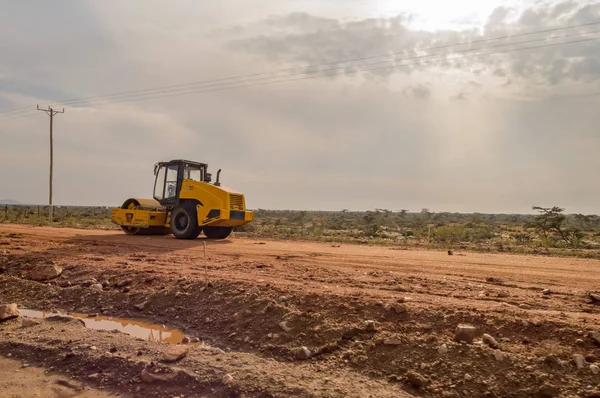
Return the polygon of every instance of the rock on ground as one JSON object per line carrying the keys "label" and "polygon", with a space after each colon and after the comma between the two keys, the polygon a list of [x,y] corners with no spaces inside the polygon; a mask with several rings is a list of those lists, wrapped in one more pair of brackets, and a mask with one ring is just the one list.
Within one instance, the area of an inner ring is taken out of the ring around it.
{"label": "rock on ground", "polygon": [[376,330],[376,326],[375,321],[371,320],[366,320],[363,325],[364,330],[367,331],[374,331]]}
{"label": "rock on ground", "polygon": [[402,343],[402,341],[398,339],[385,339],[383,342],[384,345],[393,345],[391,346],[397,345],[401,345]]}
{"label": "rock on ground", "polygon": [[279,323],[279,325],[285,332],[289,332],[293,329],[292,328],[288,326],[286,321],[283,321]]}
{"label": "rock on ground", "polygon": [[446,344],[442,344],[439,348],[438,346],[438,353],[442,355],[446,354],[448,352],[448,348]]}
{"label": "rock on ground", "polygon": [[600,367],[594,364],[590,365],[590,370],[593,374],[597,375],[600,374]]}
{"label": "rock on ground", "polygon": [[30,269],[28,275],[28,279],[36,281],[44,281],[53,279],[61,275],[63,270],[62,268],[54,264],[39,264]]}
{"label": "rock on ground", "polygon": [[466,324],[459,324],[456,329],[454,339],[454,341],[459,342],[465,342],[469,344],[472,343],[477,334],[477,330],[474,326]]}
{"label": "rock on ground", "polygon": [[34,319],[29,318],[26,318],[22,319],[22,326],[24,327],[28,327],[38,325],[40,324],[40,322]]}
{"label": "rock on ground", "polygon": [[226,374],[222,379],[224,384],[228,386],[232,386],[235,382],[235,378],[230,374]]}
{"label": "rock on ground", "polygon": [[9,304],[4,304],[0,305],[0,321],[9,320],[7,319],[15,318],[19,316],[19,312],[17,306],[17,304],[13,303]]}
{"label": "rock on ground", "polygon": [[303,346],[296,351],[296,355],[295,353],[296,358],[305,360],[310,358],[312,354],[310,350],[307,347]]}
{"label": "rock on ground", "polygon": [[132,284],[133,282],[133,280],[131,279],[123,279],[125,280],[120,280],[115,283],[115,286],[118,287],[118,288],[127,286]]}
{"label": "rock on ground", "polygon": [[155,381],[158,381],[165,382],[174,380],[177,376],[177,372],[166,374],[158,374],[150,373],[148,370],[144,369],[141,373],[140,377],[142,381],[149,383],[151,383]]}
{"label": "rock on ground", "polygon": [[429,380],[420,374],[416,372],[412,371],[409,371],[406,375],[408,383],[414,387],[418,389],[419,389],[428,385],[429,381]]}
{"label": "rock on ground", "polygon": [[549,354],[543,360],[546,365],[551,366],[560,366],[560,362],[559,358],[555,355],[553,354]]}
{"label": "rock on ground", "polygon": [[488,334],[483,334],[482,342],[486,344],[492,348],[496,349],[499,348],[499,345],[495,338]]}
{"label": "rock on ground", "polygon": [[581,369],[585,367],[586,362],[584,358],[581,354],[574,354],[573,356],[577,369]]}
{"label": "rock on ground", "polygon": [[250,291],[250,294],[256,296],[258,296],[260,293],[260,289],[258,287],[254,286]]}
{"label": "rock on ground", "polygon": [[551,398],[559,395],[560,392],[558,388],[550,384],[546,383],[539,388],[538,392],[539,396],[544,397]]}
{"label": "rock on ground", "polygon": [[500,278],[494,277],[486,277],[486,281],[490,283],[502,283],[502,280]]}
{"label": "rock on ground", "polygon": [[145,309],[148,305],[150,301],[148,300],[147,300],[143,302],[135,305],[134,306],[136,309],[141,311]]}
{"label": "rock on ground", "polygon": [[163,357],[163,361],[168,362],[174,362],[179,360],[183,358],[188,354],[189,348],[184,346],[175,346],[170,348],[164,353]]}
{"label": "rock on ground", "polygon": [[504,357],[503,352],[499,350],[495,350],[493,354],[495,359],[498,361],[503,361]]}
{"label": "rock on ground", "polygon": [[397,303],[392,306],[393,310],[397,313],[403,313],[407,312],[407,309],[405,305],[403,304]]}

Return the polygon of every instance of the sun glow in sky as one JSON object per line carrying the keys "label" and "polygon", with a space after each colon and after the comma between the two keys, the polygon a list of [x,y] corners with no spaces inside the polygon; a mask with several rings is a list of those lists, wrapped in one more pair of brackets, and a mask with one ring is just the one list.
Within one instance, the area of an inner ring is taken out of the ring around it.
{"label": "sun glow in sky", "polygon": [[445,29],[452,29],[469,27],[470,28],[476,27],[484,24],[487,18],[495,8],[502,6],[511,7],[519,9],[527,4],[532,3],[532,0],[456,0],[452,1],[440,0],[397,1],[385,0],[379,2],[377,16],[390,16],[408,12],[414,15],[413,19],[410,25],[415,28],[433,31]]}
{"label": "sun glow in sky", "polygon": [[[402,14],[408,14],[412,15],[411,27],[421,29],[433,31],[446,29],[469,28],[484,24],[486,20],[495,8],[502,6],[514,8],[521,10],[535,3],[552,3],[551,0],[408,0],[353,0],[333,1],[311,0],[294,0],[285,2],[269,2],[269,14],[274,15],[292,12],[303,12],[314,13],[320,16],[338,18],[348,21],[369,18],[391,17]],[[254,20],[264,15],[264,9],[254,3],[242,4],[234,9],[223,9],[219,10],[224,18],[230,18]],[[257,4],[265,5],[266,1]]]}

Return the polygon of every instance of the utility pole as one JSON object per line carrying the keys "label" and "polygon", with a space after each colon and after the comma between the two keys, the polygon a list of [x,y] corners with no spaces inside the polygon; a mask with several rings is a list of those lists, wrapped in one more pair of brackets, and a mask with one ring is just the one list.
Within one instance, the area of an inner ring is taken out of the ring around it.
{"label": "utility pole", "polygon": [[49,216],[50,222],[53,222],[53,211],[52,196],[53,174],[53,116],[60,113],[64,113],[64,107],[62,111],[57,111],[52,108],[48,105],[48,109],[41,109],[38,104],[37,109],[39,111],[43,111],[50,116],[50,160],[49,183]]}

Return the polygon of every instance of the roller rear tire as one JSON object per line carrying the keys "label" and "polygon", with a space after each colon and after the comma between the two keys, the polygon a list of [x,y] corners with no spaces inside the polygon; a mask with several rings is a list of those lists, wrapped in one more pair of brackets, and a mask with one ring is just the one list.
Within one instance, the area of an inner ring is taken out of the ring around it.
{"label": "roller rear tire", "polygon": [[212,239],[224,239],[228,237],[231,233],[233,231],[233,227],[228,227],[206,226],[208,227],[204,227],[204,232],[207,238]]}
{"label": "roller rear tire", "polygon": [[198,226],[196,205],[192,203],[184,203],[177,206],[172,210],[170,223],[171,231],[177,239],[194,239],[198,237],[202,231],[202,227]]}

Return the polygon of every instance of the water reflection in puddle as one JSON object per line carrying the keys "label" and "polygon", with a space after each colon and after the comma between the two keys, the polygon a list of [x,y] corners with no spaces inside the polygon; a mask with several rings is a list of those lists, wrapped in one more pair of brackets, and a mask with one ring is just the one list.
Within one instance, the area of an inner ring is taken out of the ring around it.
{"label": "water reflection in puddle", "polygon": [[98,330],[118,330],[129,335],[149,341],[154,341],[172,344],[177,344],[181,342],[184,336],[180,330],[171,328],[164,327],[160,325],[133,319],[101,316],[90,317],[86,314],[74,313],[48,312],[24,309],[18,309],[22,316],[34,318],[44,318],[56,315],[66,316],[83,320],[87,328]]}

